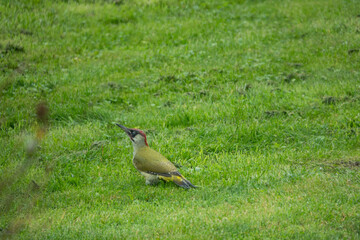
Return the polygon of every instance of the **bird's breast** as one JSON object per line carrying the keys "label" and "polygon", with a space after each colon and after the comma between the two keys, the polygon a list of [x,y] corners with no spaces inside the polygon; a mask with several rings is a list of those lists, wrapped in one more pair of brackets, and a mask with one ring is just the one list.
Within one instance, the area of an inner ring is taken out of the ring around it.
{"label": "bird's breast", "polygon": [[134,156],[133,160],[133,164],[135,167],[140,164],[140,161],[136,158]]}

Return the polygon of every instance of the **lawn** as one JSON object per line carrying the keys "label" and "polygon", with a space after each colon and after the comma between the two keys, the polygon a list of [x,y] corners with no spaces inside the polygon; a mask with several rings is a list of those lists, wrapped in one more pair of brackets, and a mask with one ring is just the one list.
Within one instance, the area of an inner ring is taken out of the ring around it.
{"label": "lawn", "polygon": [[[0,0],[0,237],[22,239],[350,239],[360,239],[360,2],[356,0],[208,0],[84,0],[74,1],[28,0]],[[170,182],[148,187],[144,179],[132,165],[132,145],[127,136],[115,123],[144,130],[150,146],[181,167],[179,171],[198,188],[185,191]]]}

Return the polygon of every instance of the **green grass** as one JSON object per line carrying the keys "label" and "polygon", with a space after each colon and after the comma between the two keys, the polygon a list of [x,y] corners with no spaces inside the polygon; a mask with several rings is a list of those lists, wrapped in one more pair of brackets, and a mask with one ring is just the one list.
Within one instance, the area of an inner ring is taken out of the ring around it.
{"label": "green grass", "polygon": [[[13,235],[21,239],[292,239],[360,239],[360,233],[360,79],[360,2],[356,0],[297,0],[217,1],[157,0],[90,1],[1,0],[0,9],[0,181],[7,184],[0,194],[0,234],[5,238]],[[186,191],[170,183],[147,187],[143,178],[132,166],[132,146],[128,138],[114,123],[142,129],[147,133],[149,145],[182,167],[179,171],[200,188]],[[34,157],[28,160],[24,146],[37,129],[35,106],[45,100],[49,108],[49,128]]]}

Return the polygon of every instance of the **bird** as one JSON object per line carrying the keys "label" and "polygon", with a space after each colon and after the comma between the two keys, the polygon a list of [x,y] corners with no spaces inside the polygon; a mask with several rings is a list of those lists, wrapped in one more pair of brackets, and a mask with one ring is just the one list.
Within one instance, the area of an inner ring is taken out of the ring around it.
{"label": "bird", "polygon": [[134,128],[128,128],[122,125],[116,123],[116,125],[122,129],[129,137],[132,142],[134,151],[133,154],[133,164],[136,169],[145,177],[145,185],[154,185],[158,184],[159,180],[163,180],[166,182],[172,181],[177,185],[185,189],[195,188],[198,187],[194,185],[181,174],[172,162],[158,152],[154,150],[149,147],[145,133],[141,130]]}

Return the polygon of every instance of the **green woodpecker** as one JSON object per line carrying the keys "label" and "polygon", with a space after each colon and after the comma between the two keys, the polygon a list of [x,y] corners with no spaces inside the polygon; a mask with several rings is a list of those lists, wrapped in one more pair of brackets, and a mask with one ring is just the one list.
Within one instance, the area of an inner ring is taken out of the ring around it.
{"label": "green woodpecker", "polygon": [[118,126],[128,135],[132,142],[134,150],[133,155],[133,164],[138,171],[145,177],[147,185],[154,185],[158,183],[159,179],[167,181],[172,181],[179,186],[186,189],[195,188],[195,186],[183,176],[179,173],[176,167],[169,160],[159,153],[149,147],[147,143],[146,136],[144,132],[138,129],[130,129],[123,126],[119,124],[115,124]]}

